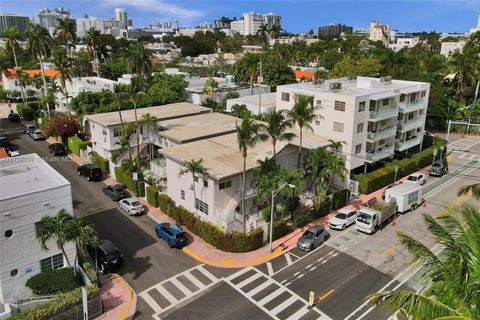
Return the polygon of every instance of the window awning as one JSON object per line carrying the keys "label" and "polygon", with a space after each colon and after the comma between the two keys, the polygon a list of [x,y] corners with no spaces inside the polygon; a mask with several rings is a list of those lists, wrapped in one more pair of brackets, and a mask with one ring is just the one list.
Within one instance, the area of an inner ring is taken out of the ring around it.
{"label": "window awning", "polygon": [[391,92],[381,92],[383,93],[372,94],[370,97],[371,100],[381,100],[389,98],[396,97],[400,95],[399,93]]}

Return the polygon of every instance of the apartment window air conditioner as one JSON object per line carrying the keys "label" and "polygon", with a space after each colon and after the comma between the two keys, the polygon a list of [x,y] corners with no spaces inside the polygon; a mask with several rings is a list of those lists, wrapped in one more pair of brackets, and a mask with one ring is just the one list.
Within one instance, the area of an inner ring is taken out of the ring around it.
{"label": "apartment window air conditioner", "polygon": [[343,85],[339,82],[334,82],[329,84],[329,89],[330,91],[334,91],[341,90],[342,86]]}
{"label": "apartment window air conditioner", "polygon": [[386,77],[381,77],[380,79],[380,83],[387,84],[391,83],[392,78],[390,77],[392,76],[384,76]]}

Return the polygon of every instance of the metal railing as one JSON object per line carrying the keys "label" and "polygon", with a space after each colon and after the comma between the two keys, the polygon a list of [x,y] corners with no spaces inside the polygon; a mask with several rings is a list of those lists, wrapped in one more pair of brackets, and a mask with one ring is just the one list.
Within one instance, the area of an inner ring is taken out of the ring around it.
{"label": "metal railing", "polygon": [[393,136],[396,134],[397,128],[395,127],[390,127],[374,132],[368,132],[367,134],[367,138],[370,140],[375,140],[388,137]]}
{"label": "metal railing", "polygon": [[399,107],[397,106],[383,110],[375,112],[374,111],[370,111],[369,118],[371,120],[377,121],[384,120],[390,118],[397,117],[398,115]]}
{"label": "metal railing", "polygon": [[371,153],[369,152],[366,153],[366,160],[369,161],[377,161],[393,155],[394,153],[394,147],[392,146],[387,148],[383,148],[380,150],[376,150],[376,151]]}
{"label": "metal railing", "polygon": [[415,138],[403,141],[400,141],[396,143],[396,148],[398,151],[402,151],[410,148],[419,144],[420,144],[421,140],[421,137],[419,136],[415,137]]}
{"label": "metal railing", "polygon": [[419,110],[426,108],[426,100],[423,99],[415,102],[404,102],[399,104],[400,110],[400,112],[405,113],[411,112]]}
{"label": "metal railing", "polygon": [[419,118],[421,119],[410,120],[403,124],[399,124],[398,126],[399,128],[402,133],[419,127],[423,126],[424,120],[423,118]]}

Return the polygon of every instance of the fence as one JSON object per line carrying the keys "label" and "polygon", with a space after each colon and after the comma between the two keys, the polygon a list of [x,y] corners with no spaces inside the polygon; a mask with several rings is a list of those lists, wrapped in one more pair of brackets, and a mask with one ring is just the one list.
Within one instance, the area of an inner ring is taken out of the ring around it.
{"label": "fence", "polygon": [[[76,306],[71,309],[50,318],[50,320],[84,320],[83,307],[80,303],[80,305]],[[103,312],[103,307],[101,297],[97,296],[92,298],[88,301],[88,319],[94,319],[100,316]]]}

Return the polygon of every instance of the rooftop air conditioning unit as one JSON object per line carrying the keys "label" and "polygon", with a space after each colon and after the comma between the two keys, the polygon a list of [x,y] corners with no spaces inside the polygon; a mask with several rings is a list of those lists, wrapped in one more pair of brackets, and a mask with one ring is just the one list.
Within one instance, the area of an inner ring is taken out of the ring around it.
{"label": "rooftop air conditioning unit", "polygon": [[342,86],[343,85],[339,82],[333,82],[329,84],[329,89],[330,91],[334,91],[341,90]]}
{"label": "rooftop air conditioning unit", "polygon": [[391,83],[392,78],[390,77],[392,76],[384,76],[386,77],[381,77],[380,79],[380,83],[387,84]]}
{"label": "rooftop air conditioning unit", "polygon": [[352,81],[357,79],[357,76],[355,75],[351,76],[348,76],[347,79],[348,81]]}

